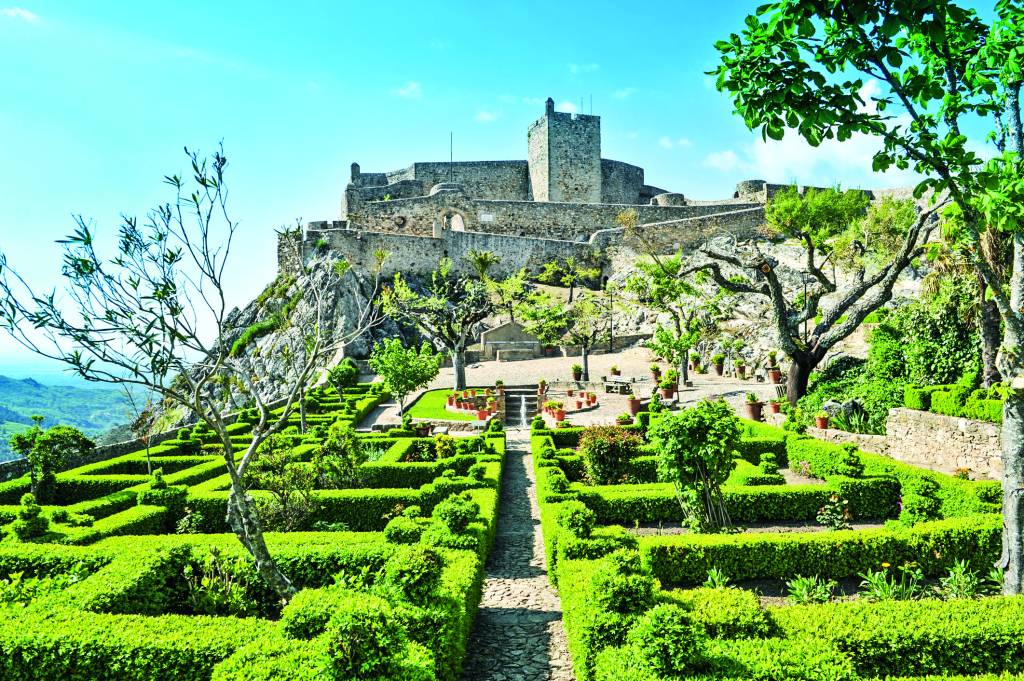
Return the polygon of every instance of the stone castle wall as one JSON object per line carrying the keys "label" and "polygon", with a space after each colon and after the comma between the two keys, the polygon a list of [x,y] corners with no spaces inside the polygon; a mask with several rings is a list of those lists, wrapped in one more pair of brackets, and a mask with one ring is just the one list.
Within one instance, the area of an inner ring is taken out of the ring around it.
{"label": "stone castle wall", "polygon": [[587,243],[552,239],[522,238],[476,232],[444,231],[439,236],[372,232],[347,228],[344,223],[317,222],[308,224],[304,244],[305,252],[310,253],[321,240],[356,267],[371,270],[375,265],[374,252],[384,250],[390,253],[383,266],[383,275],[390,279],[395,273],[412,274],[426,274],[433,270],[440,259],[446,257],[452,260],[455,271],[467,274],[474,273],[466,257],[471,250],[490,251],[501,255],[501,260],[492,270],[495,276],[506,276],[524,267],[531,271],[539,271],[545,262],[574,256],[580,258],[589,256],[594,249]]}
{"label": "stone castle wall", "polygon": [[610,204],[635,204],[644,203],[642,195],[644,187],[644,172],[643,168],[627,163],[605,159],[601,159],[601,203]]}
{"label": "stone castle wall", "polygon": [[[763,217],[763,206],[756,204],[731,203],[724,212],[722,205],[650,205],[566,203],[524,201],[499,201],[474,199],[459,190],[437,192],[432,196],[393,200],[363,205],[358,211],[349,213],[349,222],[353,228],[427,236],[434,234],[435,225],[447,214],[460,214],[467,231],[554,239],[587,240],[593,233],[620,227],[616,219],[624,210],[636,210],[640,223],[658,223],[723,214],[716,224],[727,225],[730,220],[761,221]],[[658,241],[673,240],[680,229],[691,229],[693,225],[681,227],[663,226],[666,236]],[[743,230],[749,231],[744,221]]]}

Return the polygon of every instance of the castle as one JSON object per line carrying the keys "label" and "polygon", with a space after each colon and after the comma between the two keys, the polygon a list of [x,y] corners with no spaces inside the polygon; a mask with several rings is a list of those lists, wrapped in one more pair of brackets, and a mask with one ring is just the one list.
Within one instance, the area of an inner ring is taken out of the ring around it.
{"label": "castle", "polygon": [[715,201],[696,201],[645,183],[643,167],[601,158],[600,116],[557,112],[549,97],[543,115],[527,128],[527,160],[463,162],[418,162],[398,171],[366,173],[353,162],[350,180],[342,195],[339,220],[308,223],[303,233],[283,234],[279,246],[279,267],[288,269],[322,248],[332,248],[357,266],[372,266],[374,252],[380,248],[389,252],[385,275],[400,271],[410,273],[430,271],[441,256],[458,262],[471,250],[489,250],[503,257],[498,269],[508,272],[523,267],[533,268],[553,259],[591,254],[622,242],[627,236],[618,218],[625,211],[635,211],[639,227],[630,238],[640,238],[660,248],[675,249],[724,230],[742,237],[752,236],[762,224],[764,202],[779,186],[755,180],[740,183],[732,197]]}

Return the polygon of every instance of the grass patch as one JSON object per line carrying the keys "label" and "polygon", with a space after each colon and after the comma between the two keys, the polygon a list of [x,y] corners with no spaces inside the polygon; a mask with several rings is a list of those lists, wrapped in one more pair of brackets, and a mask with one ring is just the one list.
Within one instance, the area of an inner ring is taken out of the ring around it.
{"label": "grass patch", "polygon": [[448,389],[438,389],[424,392],[406,411],[415,419],[449,420],[456,421],[472,421],[477,419],[475,413],[453,410],[449,411],[446,407],[447,397],[452,391]]}

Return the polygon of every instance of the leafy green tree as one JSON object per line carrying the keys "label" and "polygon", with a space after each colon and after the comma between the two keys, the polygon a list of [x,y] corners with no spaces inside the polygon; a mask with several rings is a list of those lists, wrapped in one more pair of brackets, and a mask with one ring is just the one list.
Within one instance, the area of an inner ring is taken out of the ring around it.
{"label": "leafy green tree", "polygon": [[[898,277],[917,258],[924,254],[924,246],[937,224],[933,208],[911,219],[914,211],[884,203],[870,206],[863,191],[809,190],[802,194],[793,186],[774,195],[765,208],[766,222],[782,236],[799,241],[804,251],[803,266],[799,271],[800,285],[788,287],[776,259],[753,247],[747,248],[711,241],[700,248],[697,262],[680,273],[707,272],[724,291],[761,296],[768,299],[781,348],[792,361],[787,376],[787,397],[792,405],[806,393],[809,376],[832,348],[855,331],[868,315],[889,300]],[[829,272],[826,263],[843,255],[835,265],[848,269],[849,282],[840,289],[835,271]],[[823,307],[822,298],[834,295],[833,303]],[[722,270],[724,264],[739,274],[730,276]]]}
{"label": "leafy green tree", "polygon": [[328,373],[328,381],[338,394],[339,396],[343,395],[345,389],[354,387],[358,384],[359,378],[359,370],[358,366],[352,358],[346,357],[337,365],[331,368]]}
{"label": "leafy green tree", "polygon": [[420,348],[405,348],[400,338],[392,338],[381,341],[373,348],[369,361],[370,367],[382,377],[385,390],[397,399],[400,409],[400,414],[404,414],[405,399],[410,393],[425,386],[438,375],[441,357],[427,343],[423,343]]}
{"label": "leafy green tree", "polygon": [[[825,139],[849,140],[855,133],[879,140],[872,169],[911,168],[925,177],[914,192],[920,197],[932,190],[935,197],[946,197],[961,209],[971,264],[982,278],[998,310],[1004,331],[998,359],[999,371],[1013,386],[1005,392],[1002,433],[1004,534],[1002,555],[997,566],[1004,570],[1004,593],[1013,594],[1024,592],[1024,395],[1018,386],[1024,375],[1024,204],[1024,139],[1020,97],[1024,79],[1024,7],[1019,0],[996,0],[994,22],[988,26],[974,11],[949,0],[922,2],[915,0],[786,0],[762,5],[746,19],[743,31],[715,44],[721,55],[716,84],[731,96],[735,109],[748,127],[760,129],[765,138],[781,139],[788,127],[815,146]],[[981,141],[970,137],[961,123],[979,117],[991,120],[997,155],[985,163],[971,147]],[[990,230],[1005,234],[1011,243],[1007,268],[987,247],[985,235]],[[879,87],[874,95],[865,89],[868,78]]]}
{"label": "leafy green tree", "polygon": [[575,256],[571,256],[562,261],[551,261],[544,264],[542,273],[538,276],[538,280],[544,283],[568,287],[568,302],[573,302],[575,287],[583,282],[593,280],[600,276],[600,269]]}
{"label": "leafy green tree", "polygon": [[674,484],[688,523],[694,531],[714,531],[731,526],[720,488],[735,466],[734,455],[741,436],[739,420],[724,400],[713,401],[703,400],[693,407],[676,414],[666,414],[651,423],[648,436],[659,456],[658,465],[659,479]]}
{"label": "leafy green tree", "polygon": [[466,351],[481,322],[491,314],[493,306],[484,283],[479,280],[453,272],[453,265],[450,259],[442,258],[433,272],[423,294],[412,289],[400,273],[396,273],[392,287],[384,289],[381,299],[382,307],[387,314],[416,325],[434,341],[449,353],[453,362],[454,390],[460,390],[466,388],[465,361]]}
{"label": "leafy green tree", "polygon": [[53,499],[53,485],[56,474],[72,460],[84,457],[95,449],[95,443],[76,428],[64,425],[57,425],[45,430],[41,428],[42,417],[33,416],[33,426],[24,432],[14,435],[11,439],[11,448],[26,457],[29,463],[30,489],[33,496],[44,503]]}
{"label": "leafy green tree", "polygon": [[611,320],[608,299],[589,293],[580,294],[572,303],[564,303],[545,291],[536,291],[521,308],[525,330],[546,345],[562,344],[580,347],[584,381],[589,381],[589,358],[595,347],[609,336]]}
{"label": "leafy green tree", "polygon": [[492,297],[496,308],[507,313],[511,322],[516,323],[516,313],[520,306],[527,301],[529,293],[527,273],[524,267],[515,273],[501,280],[497,280],[488,278],[485,282],[488,290]]}
{"label": "leafy green tree", "polygon": [[485,282],[490,279],[489,272],[492,267],[500,263],[501,257],[491,251],[471,249],[466,255],[466,260],[470,263],[480,280]]}
{"label": "leafy green tree", "polygon": [[627,290],[641,303],[659,312],[668,314],[670,319],[669,326],[658,325],[648,347],[659,356],[677,366],[684,382],[688,379],[687,364],[690,351],[709,327],[713,328],[720,313],[721,294],[713,296],[706,296],[698,285],[707,278],[696,272],[691,278],[680,274],[685,268],[681,253],[668,257],[654,256],[636,262],[636,273],[627,280]]}

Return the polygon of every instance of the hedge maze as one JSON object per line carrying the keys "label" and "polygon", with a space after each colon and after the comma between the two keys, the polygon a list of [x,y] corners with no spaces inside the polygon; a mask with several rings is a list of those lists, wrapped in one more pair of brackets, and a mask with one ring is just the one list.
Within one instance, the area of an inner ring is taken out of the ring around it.
{"label": "hedge maze", "polygon": [[[182,430],[177,438],[130,454],[58,474],[39,503],[25,497],[31,482],[23,477],[0,486],[0,679],[49,679],[457,679],[480,596],[484,561],[493,540],[505,437],[498,427],[479,436],[420,438],[403,429],[355,436],[365,457],[344,487],[301,484],[316,478],[317,453],[334,428],[357,423],[383,399],[377,386],[365,384],[339,395],[329,388],[313,390],[306,403],[306,433],[300,433],[297,413],[281,437],[287,446],[276,454],[281,476],[254,477],[248,488],[257,501],[291,500],[307,512],[285,514],[291,531],[268,531],[266,541],[276,561],[299,591],[285,607],[261,581],[224,519],[229,487],[221,454],[213,434],[200,427]],[[230,428],[237,450],[244,450],[252,416],[244,411]],[[259,487],[261,480],[273,481],[273,490]]]}
{"label": "hedge maze", "polygon": [[[968,481],[917,468],[847,446],[834,445],[760,423],[745,421],[736,466],[721,492],[738,532],[697,534],[652,527],[679,523],[682,511],[673,485],[657,481],[657,452],[647,440],[624,466],[626,473],[618,484],[596,485],[586,476],[587,464],[578,448],[582,429],[547,430],[535,421],[531,437],[550,579],[559,590],[576,677],[579,681],[649,681],[679,678],[723,679],[1024,678],[1024,598],[987,595],[983,581],[1000,555],[999,484]],[[860,529],[829,530],[815,523],[824,506],[840,504]],[[641,413],[635,423],[621,428],[644,439],[652,415]],[[819,598],[799,598],[794,585],[827,585]],[[790,586],[789,598],[763,596]],[[751,531],[776,524],[776,531]],[[867,576],[873,583],[856,585]]]}

